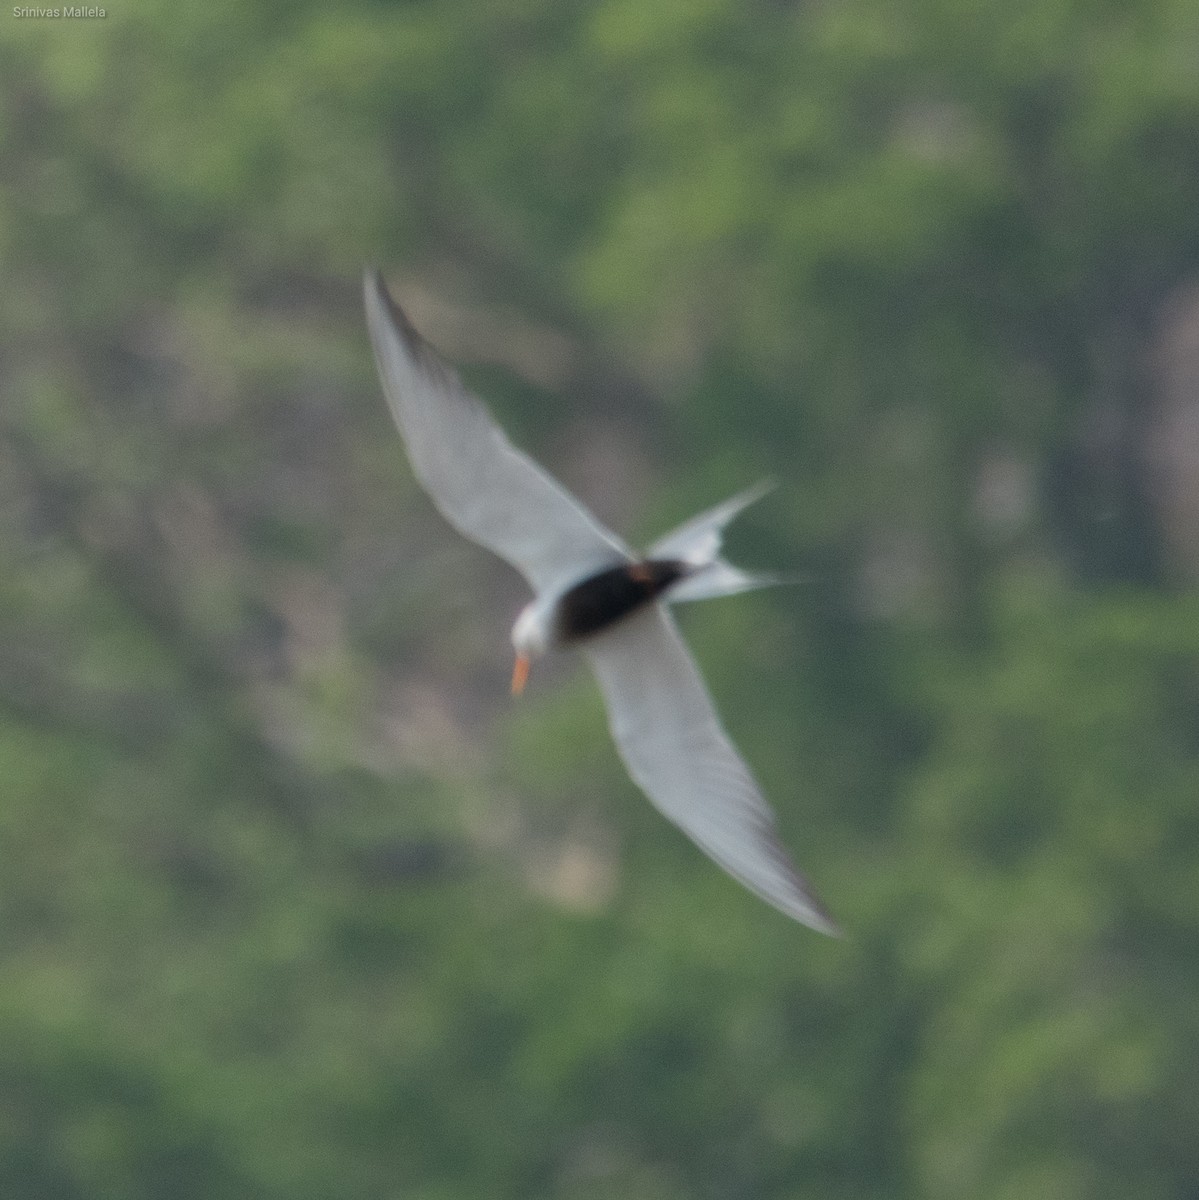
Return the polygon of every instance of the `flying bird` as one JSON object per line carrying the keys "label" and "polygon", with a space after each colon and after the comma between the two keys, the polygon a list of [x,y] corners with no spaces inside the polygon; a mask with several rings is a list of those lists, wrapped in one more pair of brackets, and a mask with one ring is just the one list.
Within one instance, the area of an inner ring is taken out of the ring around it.
{"label": "flying bird", "polygon": [[735,594],[776,580],[737,569],[720,556],[723,527],[766,489],[755,487],[689,520],[638,556],[534,461],[512,445],[486,409],[417,332],[376,271],[367,270],[364,283],[368,325],[385,396],[405,442],[414,473],[439,510],[462,534],[502,557],[526,577],[535,597],[518,615],[511,634],[516,657],[511,690],[523,690],[532,660],[558,647],[577,646],[590,660],[606,704],[612,736],[631,776],[655,806],[727,872],[775,908],[818,931],[836,935],[838,927],[777,838],[774,814],[721,724],[700,675],[667,607],[674,602]]}

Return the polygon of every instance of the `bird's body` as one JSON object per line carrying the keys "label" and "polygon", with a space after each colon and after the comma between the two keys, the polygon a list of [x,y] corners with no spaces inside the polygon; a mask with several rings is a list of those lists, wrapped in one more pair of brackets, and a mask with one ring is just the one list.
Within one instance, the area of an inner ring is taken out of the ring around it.
{"label": "bird's body", "polygon": [[754,488],[696,517],[655,543],[644,556],[635,555],[526,455],[514,448],[481,404],[421,338],[373,271],[364,281],[368,322],[385,393],[418,478],[440,510],[462,533],[511,562],[529,581],[536,595],[517,618],[511,635],[517,658],[512,690],[522,690],[532,659],[558,647],[576,646],[588,656],[605,699],[613,737],[630,773],[652,802],[723,868],[781,911],[822,932],[837,933],[835,924],[777,839],[771,810],[717,718],[699,673],[669,614],[668,603],[734,594],[776,580],[742,571],[720,558],[722,528],[766,489]]}
{"label": "bird's body", "polygon": [[692,568],[680,560],[647,559],[608,568],[576,583],[562,594],[554,607],[556,644],[564,646],[576,644],[602,633],[640,609],[666,595],[671,587],[692,573]]}

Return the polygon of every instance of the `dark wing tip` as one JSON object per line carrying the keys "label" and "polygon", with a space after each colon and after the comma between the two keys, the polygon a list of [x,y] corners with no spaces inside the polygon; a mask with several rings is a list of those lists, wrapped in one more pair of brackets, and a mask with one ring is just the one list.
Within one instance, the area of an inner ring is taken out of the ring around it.
{"label": "dark wing tip", "polygon": [[380,271],[371,265],[364,270],[364,288],[368,317],[376,312],[384,319],[399,339],[413,363],[442,386],[453,385],[458,377],[441,359],[433,348],[416,329],[407,314],[390,292]]}
{"label": "dark wing tip", "polygon": [[367,297],[368,306],[375,305],[389,318],[392,325],[411,351],[418,352],[422,351],[426,345],[405,312],[391,294],[380,271],[373,267],[368,267],[364,273],[364,287]]}
{"label": "dark wing tip", "polygon": [[839,938],[844,937],[844,932],[812,887],[806,878],[795,866],[785,852],[781,851],[794,891],[799,903],[792,903],[785,906],[775,903],[796,920],[814,930],[832,937]]}
{"label": "dark wing tip", "polygon": [[808,900],[815,914],[815,920],[811,917],[800,920],[816,931],[835,938],[841,938],[845,937],[845,932],[819,900],[809,893]]}

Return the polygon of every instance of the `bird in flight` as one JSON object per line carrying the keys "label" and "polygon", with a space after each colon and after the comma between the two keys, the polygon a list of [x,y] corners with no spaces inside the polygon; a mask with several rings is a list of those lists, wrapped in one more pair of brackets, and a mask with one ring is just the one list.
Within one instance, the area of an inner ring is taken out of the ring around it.
{"label": "bird in flight", "polygon": [[367,270],[364,283],[367,320],[383,388],[417,478],[446,519],[465,536],[494,552],[526,576],[535,598],[519,613],[511,634],[516,657],[511,690],[523,691],[533,659],[555,648],[576,646],[589,658],[605,701],[613,738],[630,775],[655,806],[727,872],[774,907],[815,930],[836,935],[838,927],[779,841],[772,811],[721,724],[700,675],[667,607],[672,602],[730,595],[775,581],[734,567],[720,556],[723,527],[766,490],[759,485],[689,520],[651,546],[644,556],[635,554],[533,460],[513,446],[486,409],[416,331],[377,271]]}

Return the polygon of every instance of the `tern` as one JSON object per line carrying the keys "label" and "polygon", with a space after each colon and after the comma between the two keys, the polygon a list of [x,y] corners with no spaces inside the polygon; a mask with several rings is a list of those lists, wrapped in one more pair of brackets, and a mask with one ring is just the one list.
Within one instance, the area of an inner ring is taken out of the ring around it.
{"label": "tern", "polygon": [[615,744],[631,776],[653,804],[729,874],[781,912],[822,933],[837,934],[838,927],[779,841],[773,812],[721,724],[702,679],[667,607],[674,602],[730,595],[777,580],[733,567],[720,556],[723,528],[766,489],[755,487],[689,520],[638,556],[553,478],[510,442],[488,411],[417,332],[376,271],[367,270],[364,282],[367,321],[383,389],[419,482],[451,526],[513,565],[530,583],[535,597],[516,618],[511,636],[516,658],[511,690],[522,692],[532,660],[559,647],[577,646],[590,660],[604,699]]}

